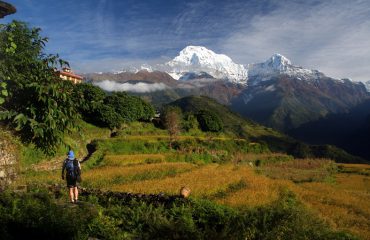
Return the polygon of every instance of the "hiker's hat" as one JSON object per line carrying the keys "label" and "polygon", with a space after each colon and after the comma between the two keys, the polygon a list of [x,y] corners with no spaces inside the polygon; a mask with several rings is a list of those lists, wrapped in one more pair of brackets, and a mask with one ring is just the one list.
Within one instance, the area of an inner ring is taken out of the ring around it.
{"label": "hiker's hat", "polygon": [[68,159],[73,160],[74,158],[74,153],[71,149],[68,153]]}

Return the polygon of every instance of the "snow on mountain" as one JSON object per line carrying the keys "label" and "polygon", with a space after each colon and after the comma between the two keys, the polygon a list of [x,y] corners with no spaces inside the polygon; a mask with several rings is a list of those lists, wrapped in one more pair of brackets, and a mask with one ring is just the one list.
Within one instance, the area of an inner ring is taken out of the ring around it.
{"label": "snow on mountain", "polygon": [[[223,54],[218,54],[202,46],[187,46],[172,60],[164,64],[159,64],[152,66],[145,64],[138,67],[132,67],[119,71],[115,71],[114,74],[118,74],[126,72],[133,73],[137,73],[144,70],[149,72],[158,71],[167,72],[173,79],[187,81],[195,79],[210,79],[214,78],[219,79],[225,79],[231,82],[251,86],[257,85],[261,82],[272,79],[276,76],[282,75],[286,75],[297,78],[299,80],[307,81],[313,83],[326,75],[317,70],[306,69],[292,64],[290,60],[277,52],[264,62],[245,65],[234,63],[231,58]],[[364,85],[370,93],[370,80]],[[353,81],[345,79],[336,79],[332,79],[343,83],[347,81]],[[265,90],[272,91],[274,88]]]}
{"label": "snow on mountain", "polygon": [[370,81],[368,81],[364,83],[367,91],[370,92]]}
{"label": "snow on mountain", "polygon": [[258,82],[271,79],[272,76],[281,74],[285,74],[291,76],[295,76],[303,80],[315,79],[319,76],[323,74],[316,70],[312,70],[303,68],[302,67],[293,65],[289,59],[280,54],[276,53],[276,54],[272,55],[268,60],[262,63],[250,64],[248,66],[248,77],[252,82],[249,83],[253,85],[258,83]]}
{"label": "snow on mountain", "polygon": [[201,72],[205,72],[209,74],[215,78],[226,79],[232,82],[245,84],[247,77],[247,71],[243,65],[234,63],[229,57],[223,54],[218,54],[204,47],[200,46],[188,46],[181,51],[174,59],[166,63],[165,65],[170,68],[168,72],[172,77],[178,80],[184,75],[190,72],[198,73]]}
{"label": "snow on mountain", "polygon": [[140,70],[145,70],[149,72],[153,72],[154,71],[152,66],[151,66],[147,64],[143,64],[142,66],[141,64]]}
{"label": "snow on mountain", "polygon": [[113,74],[130,73],[138,73],[138,72],[143,70],[148,72],[152,72],[154,71],[152,66],[151,66],[147,64],[143,64],[139,67],[135,67],[131,66],[126,68],[122,70],[117,71],[113,71]]}

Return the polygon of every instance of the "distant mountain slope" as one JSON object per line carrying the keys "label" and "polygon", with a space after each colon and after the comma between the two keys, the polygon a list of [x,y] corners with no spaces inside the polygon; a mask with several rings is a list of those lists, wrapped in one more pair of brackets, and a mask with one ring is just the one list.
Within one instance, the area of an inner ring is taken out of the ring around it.
{"label": "distant mountain slope", "polygon": [[247,119],[245,119],[233,112],[225,106],[208,97],[199,97],[192,96],[188,97],[182,98],[170,103],[170,105],[180,107],[185,112],[191,112],[196,113],[202,110],[206,110],[214,112],[220,117],[224,124],[225,131],[232,133],[239,137],[245,138],[255,142],[264,143],[273,151],[284,152],[295,156],[296,157],[321,157],[334,159],[339,162],[365,162],[364,159],[357,157],[351,155],[342,150],[332,146],[323,145],[319,146],[311,146],[298,141],[270,128],[265,127]]}
{"label": "distant mountain slope", "polygon": [[292,65],[290,61],[281,55],[276,54],[263,63],[249,65],[249,71],[248,86],[243,91],[231,104],[231,108],[242,115],[265,125],[284,131],[298,127],[302,124],[313,121],[332,113],[340,113],[348,111],[353,107],[362,102],[370,97],[369,93],[366,89],[364,84],[351,81],[347,79],[340,80],[331,78],[316,70],[310,70]]}
{"label": "distant mountain slope", "polygon": [[298,139],[314,144],[332,144],[340,147],[353,154],[361,156],[370,161],[370,100],[368,100],[357,106],[347,113],[336,114],[332,114],[318,120],[304,124],[299,127],[288,132],[288,133]]}

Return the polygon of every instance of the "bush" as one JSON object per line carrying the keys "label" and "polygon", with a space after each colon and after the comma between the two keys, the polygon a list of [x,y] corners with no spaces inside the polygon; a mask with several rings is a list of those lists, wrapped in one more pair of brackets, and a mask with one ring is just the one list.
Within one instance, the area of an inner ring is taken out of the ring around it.
{"label": "bush", "polygon": [[95,118],[94,114],[95,114],[97,108],[101,106],[106,95],[106,93],[100,88],[91,84],[87,83],[82,83],[74,86],[74,93],[72,97],[76,103],[78,109],[82,116],[84,120],[93,124],[95,123]]}
{"label": "bush", "polygon": [[281,190],[279,199],[267,206],[259,207],[248,211],[245,219],[249,226],[246,232],[247,234],[245,239],[264,239],[268,240],[279,239],[313,239],[317,240],[321,239],[326,240],[332,240],[336,239],[340,240],[347,239],[357,239],[357,238],[349,234],[341,232],[334,232],[321,220],[316,216],[315,216],[298,201],[293,193],[287,190]]}
{"label": "bush", "polygon": [[146,102],[140,98],[135,96],[131,96],[125,93],[113,93],[112,95],[108,96],[104,99],[104,104],[112,107],[120,116],[125,122],[131,122],[141,120],[145,121],[149,121],[154,115],[154,109],[152,105]]}
{"label": "bush", "polygon": [[121,119],[120,115],[116,113],[114,109],[110,106],[104,105],[100,105],[99,107],[95,109],[94,113],[95,119],[95,124],[98,126],[102,127],[106,127],[112,130],[120,127],[122,119]]}
{"label": "bush", "polygon": [[219,132],[223,130],[223,123],[219,116],[216,114],[212,112],[204,110],[201,110],[197,115],[197,119],[202,130],[205,131],[215,132]]}
{"label": "bush", "polygon": [[306,239],[325,240],[333,239],[348,240],[356,238],[346,232],[334,232],[325,224],[309,212],[295,197],[291,192],[283,191],[279,199],[270,205],[251,209],[238,210],[216,204],[210,201],[193,199],[188,200],[171,198],[164,196],[157,198],[135,198],[136,200],[120,199],[121,194],[104,193],[97,191],[89,195],[79,197],[85,202],[75,207],[68,205],[61,204],[51,195],[38,189],[37,191],[20,195],[5,193],[0,194],[0,236],[4,239],[86,239],[91,238],[110,239],[251,239],[261,240],[275,239]]}
{"label": "bush", "polygon": [[56,204],[55,201],[47,192],[37,192],[18,195],[7,193],[0,194],[0,235],[2,239],[81,239],[86,238],[87,224],[95,218],[97,214],[95,210],[89,207],[71,208],[61,206]]}

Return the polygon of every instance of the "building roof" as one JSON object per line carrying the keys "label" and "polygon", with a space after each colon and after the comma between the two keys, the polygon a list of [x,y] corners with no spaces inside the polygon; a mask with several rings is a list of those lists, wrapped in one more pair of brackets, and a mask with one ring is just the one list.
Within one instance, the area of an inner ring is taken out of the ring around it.
{"label": "building roof", "polygon": [[2,18],[6,16],[7,15],[12,14],[16,12],[16,8],[10,4],[2,1],[0,1],[0,18]]}
{"label": "building roof", "polygon": [[60,71],[56,71],[58,72],[58,74],[71,77],[78,79],[83,80],[83,77],[75,74],[71,72]]}

